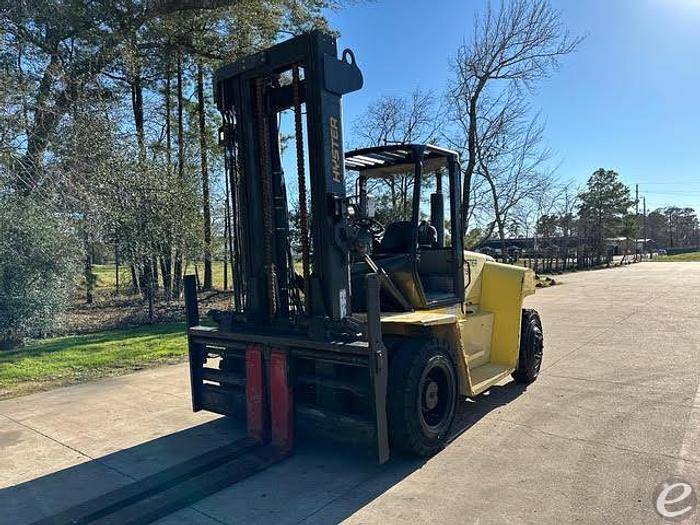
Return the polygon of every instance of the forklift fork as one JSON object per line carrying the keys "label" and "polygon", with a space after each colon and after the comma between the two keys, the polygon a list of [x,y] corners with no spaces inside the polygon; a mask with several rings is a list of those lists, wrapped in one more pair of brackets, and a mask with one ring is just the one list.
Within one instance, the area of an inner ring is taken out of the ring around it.
{"label": "forklift fork", "polygon": [[[260,444],[270,444],[283,454],[292,453],[294,439],[293,400],[293,390],[290,383],[289,354],[285,349],[271,347],[268,352],[261,344],[248,344],[245,350],[245,388],[247,436]],[[200,372],[203,363],[202,352],[198,344],[189,339],[190,371],[193,411],[201,410],[199,387],[203,379]],[[185,301],[188,327],[198,326],[200,321],[197,301],[196,282],[193,275],[186,275],[184,281]]]}
{"label": "forklift fork", "polygon": [[[291,368],[292,352],[282,344],[247,342],[243,354],[245,362],[243,379],[247,433],[249,438],[260,444],[269,444],[282,454],[291,454],[294,444],[294,414],[293,381]],[[389,460],[389,449],[386,404],[388,373],[388,360],[387,349],[382,341],[379,296],[381,285],[380,277],[375,273],[366,275],[367,311],[366,333],[367,351],[367,365],[369,377],[371,406],[377,458],[380,464]],[[212,409],[202,402],[203,381],[211,376],[203,374],[206,357],[206,353],[199,341],[189,337],[190,370],[193,410]],[[187,275],[184,285],[188,327],[199,326],[196,287],[194,276]],[[233,407],[229,407],[228,413],[233,412]]]}

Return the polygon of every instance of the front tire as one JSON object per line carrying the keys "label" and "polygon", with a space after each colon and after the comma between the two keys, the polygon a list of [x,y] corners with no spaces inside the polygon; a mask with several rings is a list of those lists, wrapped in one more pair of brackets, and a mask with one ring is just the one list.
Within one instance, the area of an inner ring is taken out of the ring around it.
{"label": "front tire", "polygon": [[389,375],[388,404],[389,436],[392,447],[403,452],[424,457],[433,455],[445,447],[451,425],[454,419],[457,395],[457,373],[450,349],[444,342],[437,340],[414,339],[405,341],[394,350],[396,353],[390,363]]}
{"label": "front tire", "polygon": [[538,376],[541,368],[543,353],[543,336],[541,320],[537,311],[532,309],[522,309],[521,333],[518,365],[512,376],[517,383],[526,384],[532,383]]}

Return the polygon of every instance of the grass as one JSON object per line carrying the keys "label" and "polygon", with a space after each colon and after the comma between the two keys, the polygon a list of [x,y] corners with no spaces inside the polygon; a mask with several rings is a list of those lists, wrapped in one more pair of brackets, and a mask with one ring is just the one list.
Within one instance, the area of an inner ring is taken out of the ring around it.
{"label": "grass", "polygon": [[[96,289],[113,290],[116,286],[116,273],[114,264],[108,264],[106,265],[92,265],[93,272],[96,276]],[[213,286],[217,289],[222,290],[224,282],[224,265],[223,261],[213,261],[212,268]],[[128,266],[121,265],[119,273],[120,287],[123,291],[131,285],[131,274]],[[199,261],[196,265],[200,280],[204,278],[204,264]],[[195,273],[195,264],[189,263],[185,273]],[[84,287],[85,283],[84,276],[80,277],[79,286]],[[230,285],[230,274],[229,276],[229,287]]]}
{"label": "grass", "polygon": [[698,252],[693,252],[671,255],[667,255],[655,257],[650,261],[655,262],[700,262],[700,251]]}
{"label": "grass", "polygon": [[[116,276],[115,265],[93,265],[93,272],[96,276],[96,288],[100,289],[101,288],[111,289],[115,288],[116,282]],[[120,287],[130,285],[131,281],[131,274],[128,266],[120,266],[119,272],[120,276]],[[84,283],[84,279],[80,282]]]}
{"label": "grass", "polygon": [[183,361],[187,354],[185,323],[169,323],[101,332],[83,335],[58,337],[40,340],[21,348],[10,351],[0,352],[0,399],[49,389],[64,385],[107,376],[120,375],[144,368]]}

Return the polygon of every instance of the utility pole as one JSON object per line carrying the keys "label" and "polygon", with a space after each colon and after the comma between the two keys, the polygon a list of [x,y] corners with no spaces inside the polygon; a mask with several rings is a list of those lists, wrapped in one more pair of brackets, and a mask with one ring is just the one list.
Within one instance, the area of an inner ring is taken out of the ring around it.
{"label": "utility pole", "polygon": [[638,241],[637,236],[638,238],[639,218],[639,184],[635,184],[635,191],[636,195],[635,200],[635,225],[634,232],[635,238],[634,240],[635,258],[634,260],[637,261],[638,247]]}
{"label": "utility pole", "polygon": [[647,219],[646,204],[646,200],[644,196],[643,199],[643,229],[644,241],[643,239],[644,252],[646,255],[647,251]]}

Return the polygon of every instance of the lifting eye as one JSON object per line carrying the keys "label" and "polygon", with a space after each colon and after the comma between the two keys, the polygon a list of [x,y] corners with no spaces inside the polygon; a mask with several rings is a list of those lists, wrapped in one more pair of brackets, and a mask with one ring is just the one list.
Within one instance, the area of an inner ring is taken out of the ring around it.
{"label": "lifting eye", "polygon": [[[353,51],[348,48],[347,48],[343,51],[342,56],[342,61],[350,65],[356,65],[356,60]],[[349,58],[351,60],[348,60],[348,56]]]}

